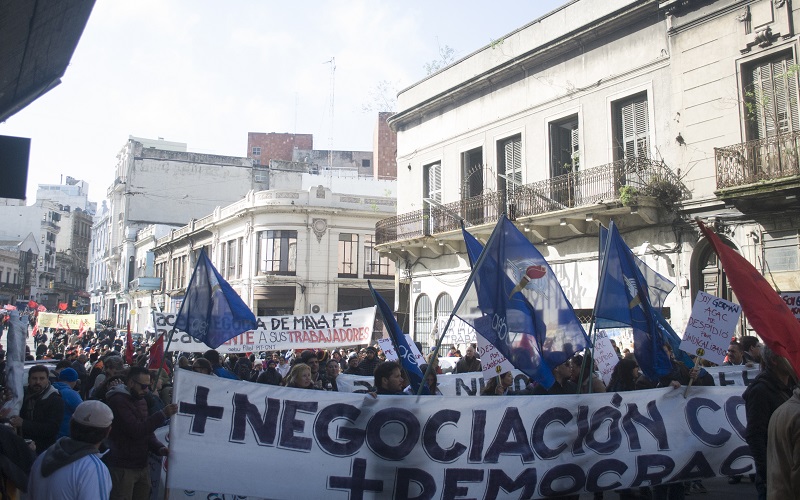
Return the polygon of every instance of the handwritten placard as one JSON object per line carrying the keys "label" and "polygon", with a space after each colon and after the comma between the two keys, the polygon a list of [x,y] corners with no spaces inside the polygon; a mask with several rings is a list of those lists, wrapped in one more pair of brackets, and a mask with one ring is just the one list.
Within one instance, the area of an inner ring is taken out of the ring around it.
{"label": "handwritten placard", "polygon": [[598,368],[602,379],[607,386],[609,384],[614,368],[619,363],[619,358],[605,330],[598,330],[594,345],[594,360]]}
{"label": "handwritten placard", "polygon": [[780,295],[787,305],[795,317],[800,321],[800,292],[781,292]]}
{"label": "handwritten placard", "polygon": [[741,306],[723,299],[699,291],[695,300],[691,314],[679,348],[691,355],[695,355],[720,365],[724,360],[728,346],[737,326],[741,312]]}
{"label": "handwritten placard", "polygon": [[496,349],[494,345],[490,343],[481,335],[473,329],[477,342],[477,354],[480,359],[481,363],[482,372],[486,380],[490,379],[508,371],[514,370],[514,367],[508,359]]}
{"label": "handwritten placard", "polygon": [[[399,356],[390,338],[382,338],[377,341],[386,358],[387,361],[399,361]],[[425,359],[417,347],[410,335],[404,334],[410,350],[410,355],[419,367],[426,363]]]}
{"label": "handwritten placard", "polygon": [[377,340],[377,342],[387,361],[399,361],[398,355],[390,338],[382,338]]}

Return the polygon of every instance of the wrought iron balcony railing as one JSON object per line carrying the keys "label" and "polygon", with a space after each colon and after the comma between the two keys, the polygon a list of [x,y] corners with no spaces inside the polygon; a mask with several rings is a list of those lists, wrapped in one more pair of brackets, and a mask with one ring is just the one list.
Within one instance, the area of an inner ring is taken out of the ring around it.
{"label": "wrought iron balcony railing", "polygon": [[690,194],[677,177],[663,162],[644,158],[632,158],[618,161],[598,167],[559,176],[522,186],[510,188],[504,192],[486,192],[474,197],[442,205],[443,208],[433,206],[381,220],[376,225],[376,241],[380,244],[416,238],[456,230],[460,227],[459,222],[452,214],[458,214],[470,225],[490,224],[496,222],[502,212],[506,212],[511,219],[544,214],[565,209],[594,205],[599,202],[620,200],[619,189],[626,185],[636,189],[636,193],[662,200],[666,205],[689,198]]}
{"label": "wrought iron balcony railing", "polygon": [[765,139],[754,140],[721,148],[715,148],[715,154],[717,189],[731,188],[753,184],[763,181],[776,180],[800,175],[800,163],[797,156],[800,151],[800,131],[770,137]]}

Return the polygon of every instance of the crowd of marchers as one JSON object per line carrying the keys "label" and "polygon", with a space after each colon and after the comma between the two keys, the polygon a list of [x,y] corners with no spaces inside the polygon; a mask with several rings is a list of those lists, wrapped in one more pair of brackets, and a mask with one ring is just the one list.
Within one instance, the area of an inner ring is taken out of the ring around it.
{"label": "crowd of marchers", "polygon": [[[406,373],[396,361],[387,361],[378,345],[335,349],[230,354],[224,355],[213,349],[202,353],[179,353],[165,358],[149,354],[150,340],[136,341],[126,349],[126,339],[111,328],[93,332],[43,331],[34,338],[35,354],[28,353],[29,360],[42,362],[29,368],[21,411],[15,416],[4,410],[0,415],[0,470],[5,488],[17,488],[33,499],[99,498],[150,499],[152,484],[158,484],[159,467],[150,467],[169,454],[169,448],[156,438],[155,431],[168,423],[178,406],[171,400],[174,370],[189,370],[210,376],[309,390],[338,391],[337,378],[341,373],[371,377],[375,397],[413,393]],[[792,498],[800,488],[800,390],[796,388],[796,376],[787,360],[778,356],[752,336],[745,336],[729,344],[725,365],[760,366],[760,373],[743,392],[747,418],[746,438],[756,465],[753,474],[728,478],[731,484],[741,483],[762,498]],[[559,395],[644,390],[661,387],[679,388],[688,385],[715,385],[712,377],[698,364],[691,369],[676,359],[668,345],[663,346],[671,358],[671,371],[655,381],[641,373],[634,351],[618,351],[619,360],[607,386],[599,376],[587,350],[551,368],[555,383],[549,389],[532,381],[523,388],[514,391],[514,378],[510,372],[488,379],[481,396]],[[673,499],[707,491],[701,480],[616,491],[618,498]],[[468,345],[463,356],[454,346],[446,355],[455,359],[453,373],[481,372],[475,345]],[[443,375],[437,352],[431,352],[421,369],[425,375],[426,394],[439,395],[438,377]],[[0,385],[5,383],[5,353],[0,349]]]}

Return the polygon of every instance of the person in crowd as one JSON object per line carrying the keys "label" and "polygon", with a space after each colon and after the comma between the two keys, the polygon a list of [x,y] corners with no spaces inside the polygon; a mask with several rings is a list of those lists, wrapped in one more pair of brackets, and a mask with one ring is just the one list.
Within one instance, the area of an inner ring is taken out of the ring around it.
{"label": "person in crowd", "polygon": [[99,449],[101,444],[110,433],[113,417],[111,409],[100,401],[87,401],[81,403],[75,410],[70,420],[70,435],[62,437],[36,459],[30,473],[28,487],[28,497],[34,500],[67,499],[108,499],[111,492],[112,482],[108,469],[101,459]]}
{"label": "person in crowd", "polygon": [[400,366],[397,362],[392,361],[388,361],[377,365],[374,371],[374,384],[378,395],[404,395],[403,389],[405,386]]}
{"label": "person in crowd", "polygon": [[207,358],[199,357],[193,361],[191,367],[192,371],[203,374],[208,375],[213,375],[213,371],[211,363]]}
{"label": "person in crowd", "polygon": [[7,498],[15,498],[16,491],[26,492],[28,487],[29,475],[33,464],[36,459],[35,445],[19,436],[14,428],[8,425],[0,425],[0,480]]}
{"label": "person in crowd", "polygon": [[[606,387],[601,378],[594,373],[594,361],[588,358],[584,360],[584,356],[577,354],[572,357],[569,364],[570,368],[570,380],[579,387],[579,393],[585,394],[588,393],[599,393],[606,392]],[[583,372],[581,377],[581,369]]]}
{"label": "person in crowd", "polygon": [[481,396],[509,395],[514,382],[513,372],[509,371],[496,377],[492,377],[486,384],[484,388],[481,392]]}
{"label": "person in crowd", "polygon": [[[438,377],[435,370],[428,371],[428,364],[424,364],[419,367],[425,378],[425,384],[427,388],[427,395],[442,395],[441,391],[438,387]],[[407,385],[404,390],[405,394],[416,395],[417,393],[411,385]]]}
{"label": "person in crowd", "polygon": [[578,394],[578,386],[570,380],[571,370],[569,357],[565,359],[564,353],[558,351],[544,354],[544,358],[548,365],[552,367],[551,370],[555,381],[549,389],[540,384],[534,387],[532,391],[533,395]]}
{"label": "person in crowd", "polygon": [[278,361],[274,359],[268,359],[266,368],[259,375],[255,382],[270,385],[281,385],[283,378],[277,369],[278,365]]}
{"label": "person in crowd", "polygon": [[332,353],[331,356],[339,365],[340,371],[344,371],[346,367],[346,363],[339,349],[335,349]]}
{"label": "person in crowd", "polygon": [[381,364],[380,360],[377,357],[377,351],[374,347],[370,346],[366,348],[365,357],[359,363],[358,367],[359,375],[366,376],[373,376],[376,368]]}
{"label": "person in crowd", "polygon": [[336,380],[340,372],[340,367],[339,363],[335,358],[330,357],[325,365],[325,372],[322,376],[322,388],[329,391],[338,391],[337,380]]}
{"label": "person in crowd", "polygon": [[124,375],[125,370],[124,361],[122,357],[118,355],[109,355],[102,362],[102,372],[96,376],[93,387],[90,391],[88,397],[94,399],[103,400],[107,391],[110,389],[111,380]]}
{"label": "person in crowd", "polygon": [[745,437],[755,464],[755,486],[759,500],[766,500],[768,486],[767,479],[769,475],[767,461],[768,428],[771,417],[776,410],[792,396],[791,388],[795,383],[793,371],[787,360],[774,353],[767,345],[762,348],[762,362],[760,366],[760,372],[743,393],[745,404],[747,423]]}
{"label": "person in crowd", "polygon": [[239,380],[239,378],[232,372],[228,369],[222,366],[220,355],[216,350],[210,349],[203,354],[203,357],[211,363],[212,367],[212,371],[216,376],[233,380]]}
{"label": "person in crowd", "polygon": [[300,358],[300,363],[306,364],[310,368],[312,384],[317,388],[322,388],[322,384],[321,375],[319,371],[320,363],[316,353],[312,350],[306,350],[301,353]]}
{"label": "person in crowd", "polygon": [[767,497],[773,499],[796,498],[800,492],[800,388],[795,388],[792,397],[785,402],[773,413],[768,426],[767,457]]}
{"label": "person in crowd", "polygon": [[747,336],[743,336],[740,342],[740,345],[743,352],[743,360],[750,366],[761,363],[761,355],[762,353],[761,344],[756,336],[749,335]]}
{"label": "person in crowd", "polygon": [[454,370],[454,373],[459,374],[473,372],[482,372],[480,359],[476,355],[476,348],[474,344],[472,344],[467,347],[465,356],[458,361]]}
{"label": "person in crowd", "polygon": [[144,500],[150,497],[151,484],[148,463],[148,451],[160,456],[167,456],[168,448],[155,437],[154,432],[163,422],[177,412],[177,405],[173,403],[166,406],[161,410],[149,415],[147,403],[144,397],[151,387],[151,377],[147,368],[134,366],[129,369],[125,383],[112,388],[107,396],[107,402],[113,413],[114,423],[108,439],[109,451],[104,457],[104,462],[108,465],[112,481],[111,500]]}
{"label": "person in crowd", "polygon": [[43,365],[35,365],[28,371],[28,384],[24,391],[23,401],[20,414],[10,417],[9,422],[14,428],[19,430],[24,438],[33,440],[36,446],[37,454],[41,454],[56,441],[59,431],[64,411],[64,403],[57,389],[50,384],[48,369]]}
{"label": "person in crowd", "polygon": [[727,352],[727,360],[723,362],[723,365],[728,366],[744,366],[753,367],[753,362],[748,363],[744,359],[742,347],[738,342],[734,343],[733,342],[729,344]]}
{"label": "person in crowd", "polygon": [[79,393],[74,389],[79,379],[78,374],[73,368],[65,368],[60,372],[58,381],[52,385],[60,394],[64,403],[64,410],[59,432],[57,437],[69,436],[70,424],[73,413],[83,401]]}
{"label": "person in crowd", "polygon": [[280,375],[285,378],[288,374],[291,368],[291,364],[289,363],[289,359],[286,352],[281,353],[273,353],[278,355],[276,357],[274,354],[273,359],[277,359],[278,363],[277,370]]}
{"label": "person in crowd", "polygon": [[350,375],[360,375],[360,371],[358,367],[360,360],[358,353],[352,352],[348,355],[347,364],[347,368],[343,373]]}
{"label": "person in crowd", "polygon": [[178,367],[181,369],[191,370],[191,364],[189,360],[186,356],[182,355],[178,357]]}
{"label": "person in crowd", "polygon": [[607,392],[624,392],[636,390],[636,382],[640,375],[638,362],[632,358],[622,358],[614,368],[609,384],[607,388]]}
{"label": "person in crowd", "polygon": [[312,380],[311,369],[306,363],[296,363],[289,372],[287,376],[284,380],[284,386],[292,388],[307,389],[316,389]]}
{"label": "person in crowd", "polygon": [[249,358],[246,353],[239,353],[236,361],[233,368],[233,371],[240,380],[244,380],[249,381],[251,377],[251,373],[253,370],[253,362]]}

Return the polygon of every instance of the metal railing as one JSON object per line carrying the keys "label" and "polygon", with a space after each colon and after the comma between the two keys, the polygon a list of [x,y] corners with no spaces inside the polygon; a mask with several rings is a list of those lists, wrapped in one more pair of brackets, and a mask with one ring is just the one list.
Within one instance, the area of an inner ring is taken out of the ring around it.
{"label": "metal railing", "polygon": [[753,184],[763,181],[775,180],[800,175],[800,163],[797,158],[800,150],[800,132],[792,132],[763,139],[754,140],[721,148],[715,148],[716,179],[718,189],[728,188]]}
{"label": "metal railing", "polygon": [[459,229],[460,223],[452,214],[457,214],[470,225],[495,223],[504,211],[512,219],[585,206],[590,206],[602,201],[606,202],[619,200],[620,189],[626,185],[636,189],[636,193],[668,202],[688,199],[691,195],[679,179],[663,162],[644,158],[631,158],[581,171],[571,173],[508,189],[504,192],[486,192],[474,197],[445,204],[440,207],[427,205],[422,209],[381,220],[376,225],[376,242],[380,244],[416,238]]}

